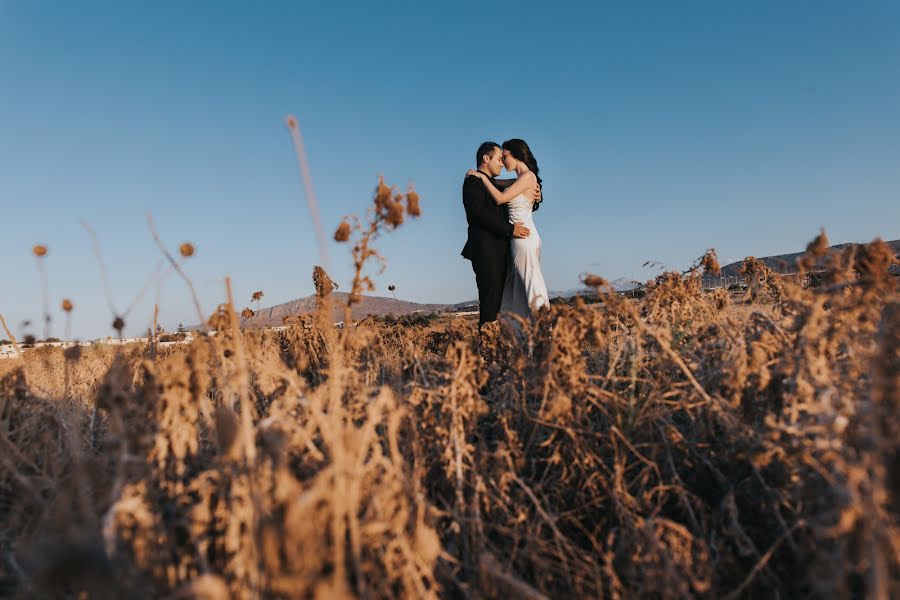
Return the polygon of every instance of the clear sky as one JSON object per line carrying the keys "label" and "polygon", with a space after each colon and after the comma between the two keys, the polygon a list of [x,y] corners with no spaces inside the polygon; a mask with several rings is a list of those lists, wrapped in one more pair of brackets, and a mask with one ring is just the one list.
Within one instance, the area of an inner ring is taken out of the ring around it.
{"label": "clear sky", "polygon": [[[453,303],[477,297],[470,264],[458,255],[467,235],[460,186],[480,141],[522,137],[533,147],[545,184],[545,201],[535,219],[543,241],[543,267],[550,290],[576,288],[582,272],[644,280],[654,274],[640,265],[650,260],[683,269],[710,246],[725,260],[800,250],[824,226],[833,243],[900,238],[900,2],[802,0],[581,2],[127,2],[0,0],[0,310],[17,335],[42,332],[40,279],[31,245],[44,242],[54,335],[62,337],[61,298],[74,300],[72,335],[88,339],[113,334],[100,272],[81,219],[98,232],[116,307],[124,311],[152,275],[160,257],[144,221],[150,210],[167,245],[193,241],[198,253],[186,266],[207,312],[224,299],[223,276],[231,275],[240,310],[254,290],[264,290],[263,307],[312,294],[311,268],[320,260],[284,116],[298,116],[326,231],[332,233],[342,216],[368,207],[378,174],[403,188],[413,179],[422,197],[423,216],[380,241],[389,268],[377,281],[379,294],[394,283],[401,299]],[[198,322],[183,282],[171,275],[140,298],[127,320],[126,335],[145,331],[158,298],[164,327]],[[350,275],[349,248],[331,242],[332,275],[346,290]]]}

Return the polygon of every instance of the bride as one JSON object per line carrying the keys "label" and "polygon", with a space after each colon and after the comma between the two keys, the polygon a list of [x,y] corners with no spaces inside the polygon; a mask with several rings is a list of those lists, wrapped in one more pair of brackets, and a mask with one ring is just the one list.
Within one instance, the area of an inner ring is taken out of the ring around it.
{"label": "bride", "polygon": [[509,172],[516,172],[517,178],[504,191],[500,191],[484,173],[474,170],[467,171],[467,175],[474,175],[482,179],[487,190],[497,204],[505,204],[508,209],[510,223],[522,222],[531,232],[527,238],[511,238],[510,257],[503,293],[501,309],[525,317],[531,316],[532,312],[549,305],[549,296],[540,266],[541,240],[533,221],[532,212],[536,210],[541,202],[532,200],[536,188],[541,182],[538,165],[526,142],[520,139],[510,139],[502,144],[504,168]]}

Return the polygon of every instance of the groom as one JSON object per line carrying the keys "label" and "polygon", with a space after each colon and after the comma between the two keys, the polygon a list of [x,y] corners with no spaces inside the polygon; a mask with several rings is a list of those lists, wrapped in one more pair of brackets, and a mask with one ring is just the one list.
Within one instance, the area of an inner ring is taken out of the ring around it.
{"label": "groom", "polygon": [[[468,239],[461,255],[471,261],[475,274],[479,300],[479,326],[496,319],[500,309],[509,256],[509,237],[527,238],[531,231],[521,223],[509,224],[507,207],[495,203],[485,188],[481,179],[475,176],[467,176],[463,186],[463,199],[468,225]],[[503,189],[513,181],[493,180],[500,174],[503,164],[501,147],[493,142],[484,142],[479,146],[476,157],[477,168],[494,181],[498,188]],[[541,197],[539,188],[535,199]]]}

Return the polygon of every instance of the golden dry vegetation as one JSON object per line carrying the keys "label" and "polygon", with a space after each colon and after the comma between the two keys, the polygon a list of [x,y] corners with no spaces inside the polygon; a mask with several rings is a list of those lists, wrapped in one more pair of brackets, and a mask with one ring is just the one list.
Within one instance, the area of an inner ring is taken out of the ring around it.
{"label": "golden dry vegetation", "polygon": [[[784,283],[757,260],[744,262],[751,286],[745,297],[700,291],[699,270],[661,275],[638,301],[607,294],[599,304],[556,305],[530,322],[503,322],[487,329],[481,346],[474,322],[450,318],[419,326],[368,321],[338,330],[330,323],[332,283],[323,269],[313,273],[321,310],[289,320],[287,331],[240,330],[234,302],[225,302],[209,321],[218,333],[183,347],[32,351],[24,360],[0,362],[0,594],[25,598],[884,598],[900,596],[900,299],[888,266],[896,259],[886,245],[876,242],[835,255],[820,287],[807,289]],[[418,199],[380,185],[367,223],[348,218],[338,229],[338,239],[353,245],[355,297],[372,284],[362,272],[377,236],[419,213]],[[698,270],[719,268],[711,253],[698,262]],[[821,243],[813,242],[807,257],[828,253]],[[585,282],[603,290],[604,280],[589,276]]]}

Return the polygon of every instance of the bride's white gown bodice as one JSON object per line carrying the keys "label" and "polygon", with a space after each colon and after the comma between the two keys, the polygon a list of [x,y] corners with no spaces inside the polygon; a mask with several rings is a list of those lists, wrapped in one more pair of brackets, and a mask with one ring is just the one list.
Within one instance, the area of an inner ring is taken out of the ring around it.
{"label": "bride's white gown bodice", "polygon": [[534,227],[532,201],[526,198],[522,193],[508,203],[509,223],[523,222],[532,232],[532,234],[536,234],[536,230]]}
{"label": "bride's white gown bodice", "polygon": [[500,311],[509,311],[524,317],[530,316],[532,309],[537,309],[549,304],[549,297],[540,266],[541,242],[533,218],[532,200],[521,194],[507,204],[510,224],[521,222],[530,230],[530,235],[525,239],[512,238],[510,246],[510,258]]}

